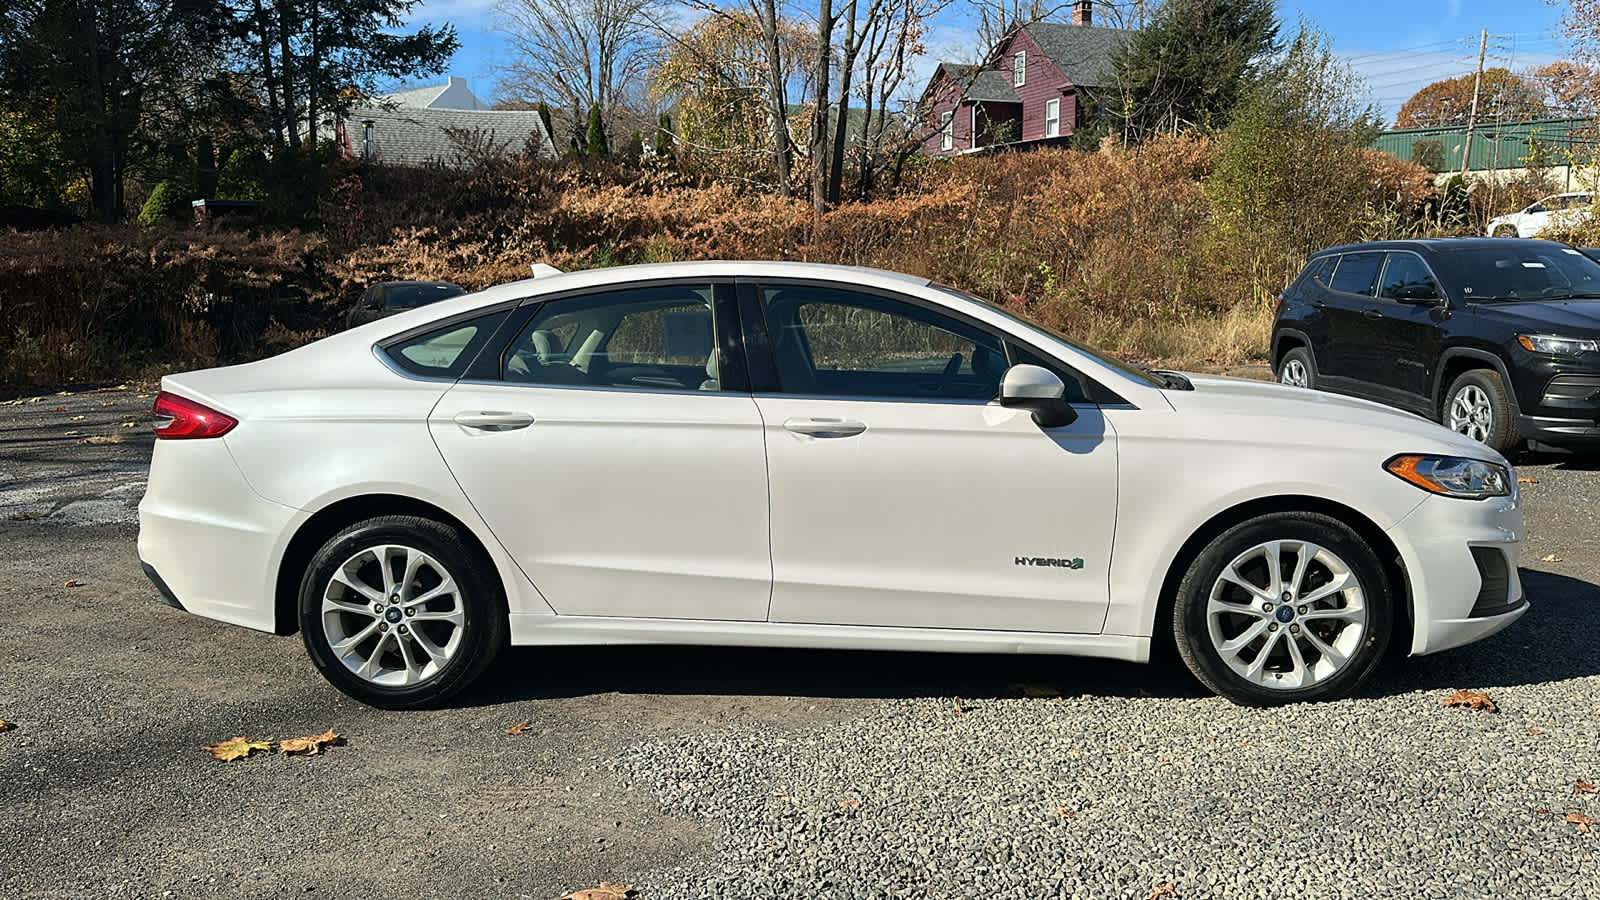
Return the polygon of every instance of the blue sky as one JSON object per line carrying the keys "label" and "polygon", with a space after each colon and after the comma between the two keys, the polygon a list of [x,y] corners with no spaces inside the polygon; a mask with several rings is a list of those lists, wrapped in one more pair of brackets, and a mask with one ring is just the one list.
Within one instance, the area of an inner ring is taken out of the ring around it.
{"label": "blue sky", "polygon": [[[1280,16],[1289,28],[1302,17],[1331,35],[1336,51],[1348,59],[1369,84],[1371,98],[1390,119],[1409,95],[1433,80],[1472,72],[1475,65],[1480,28],[1491,31],[1488,65],[1503,65],[1521,71],[1562,57],[1564,46],[1558,26],[1563,7],[1541,0],[1304,0],[1279,3]],[[504,42],[493,28],[493,0],[425,0],[412,13],[411,20],[455,24],[463,46],[451,62],[449,74],[467,77],[474,92],[488,100],[494,96],[496,66],[504,62]],[[929,37],[929,54],[919,67],[928,72],[939,58],[960,59],[976,56],[963,6],[958,2],[937,19]]]}

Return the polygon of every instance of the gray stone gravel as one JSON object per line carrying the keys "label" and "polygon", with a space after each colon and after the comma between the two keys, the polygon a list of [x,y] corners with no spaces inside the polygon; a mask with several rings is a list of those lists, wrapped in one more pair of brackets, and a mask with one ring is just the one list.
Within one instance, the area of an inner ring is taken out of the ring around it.
{"label": "gray stone gravel", "polygon": [[958,716],[954,699],[888,700],[854,721],[785,732],[752,727],[642,744],[618,761],[621,776],[656,792],[666,812],[721,820],[719,859],[659,873],[646,882],[654,897],[1146,897],[1169,882],[1179,897],[1593,897],[1600,882],[1600,828],[1588,835],[1562,819],[1572,810],[1600,819],[1600,796],[1572,792],[1578,777],[1600,782],[1596,701],[1600,676],[1565,683],[1498,689],[1499,714],[1441,707],[1439,690],[1272,710],[1243,710],[1219,699],[1081,698],[965,701]]}

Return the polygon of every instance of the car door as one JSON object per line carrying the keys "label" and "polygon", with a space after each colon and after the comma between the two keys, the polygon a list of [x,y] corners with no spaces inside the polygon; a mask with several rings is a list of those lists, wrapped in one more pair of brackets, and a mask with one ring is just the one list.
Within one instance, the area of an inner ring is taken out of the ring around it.
{"label": "car door", "polygon": [[430,415],[429,428],[447,464],[476,510],[551,606],[560,614],[761,621],[767,614],[770,585],[766,471],[760,413],[749,391],[738,345],[717,346],[718,325],[732,330],[732,286],[701,283],[624,287],[550,300],[539,305],[488,369],[492,377],[461,380],[446,393]]}
{"label": "car door", "polygon": [[1383,356],[1387,363],[1382,386],[1392,394],[1389,399],[1399,405],[1430,412],[1432,383],[1440,355],[1439,316],[1444,295],[1430,268],[1420,255],[1411,251],[1391,251],[1387,255],[1379,281],[1376,304],[1381,314],[1379,333]]}
{"label": "car door", "polygon": [[773,588],[770,618],[774,622],[1096,633],[1104,623],[1117,494],[1117,452],[1114,432],[1077,382],[1069,386],[1080,416],[1069,426],[1042,430],[1027,412],[1005,409],[994,402],[1003,370],[1024,352],[987,328],[910,298],[824,284],[772,280],[740,287],[757,402],[765,423],[771,506]]}
{"label": "car door", "polygon": [[1381,251],[1343,253],[1334,271],[1328,289],[1323,295],[1329,332],[1329,367],[1318,375],[1325,381],[1336,380],[1340,386],[1366,393],[1371,391],[1371,385],[1381,382],[1386,376],[1381,347],[1381,314],[1376,310],[1372,294],[1384,257]]}

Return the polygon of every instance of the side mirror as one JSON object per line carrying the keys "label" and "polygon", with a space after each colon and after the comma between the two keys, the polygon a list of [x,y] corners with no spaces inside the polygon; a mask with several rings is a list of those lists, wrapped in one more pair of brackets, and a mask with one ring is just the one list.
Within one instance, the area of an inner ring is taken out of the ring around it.
{"label": "side mirror", "polygon": [[1029,364],[1017,364],[1008,369],[1002,377],[999,402],[1002,407],[1031,410],[1033,421],[1043,429],[1065,426],[1076,420],[1078,414],[1064,398],[1065,385],[1057,375],[1044,368]]}

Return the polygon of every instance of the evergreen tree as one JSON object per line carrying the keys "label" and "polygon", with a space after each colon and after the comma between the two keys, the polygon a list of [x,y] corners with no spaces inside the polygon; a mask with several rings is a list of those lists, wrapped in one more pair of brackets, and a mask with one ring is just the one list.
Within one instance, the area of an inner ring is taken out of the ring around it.
{"label": "evergreen tree", "polygon": [[671,155],[673,147],[673,140],[671,132],[671,122],[668,114],[663,111],[658,115],[658,125],[655,137],[654,148],[656,157],[667,157]]}
{"label": "evergreen tree", "polygon": [[598,105],[592,105],[589,112],[587,136],[585,151],[586,155],[596,158],[603,158],[609,156],[609,148],[606,136],[602,114]]}
{"label": "evergreen tree", "polygon": [[551,137],[552,143],[554,139],[554,135],[551,115],[549,106],[542,98],[538,103],[536,109],[547,135]]}
{"label": "evergreen tree", "polygon": [[1112,54],[1117,83],[1115,96],[1107,98],[1113,105],[1113,122],[1120,124],[1130,139],[1139,140],[1155,132],[1174,132],[1193,128],[1220,129],[1228,124],[1236,107],[1256,82],[1263,66],[1280,50],[1279,25],[1272,0],[1167,0],[1129,41]]}

